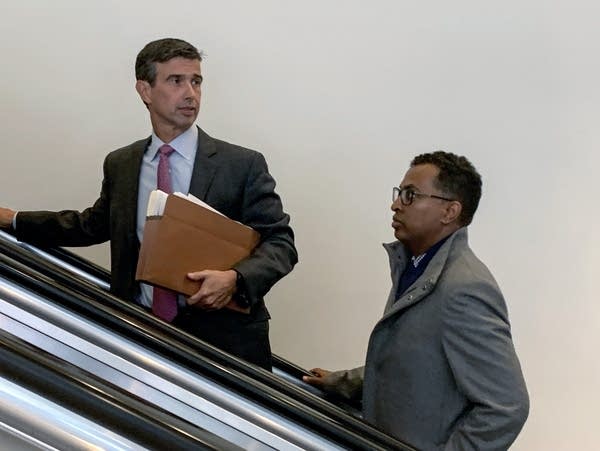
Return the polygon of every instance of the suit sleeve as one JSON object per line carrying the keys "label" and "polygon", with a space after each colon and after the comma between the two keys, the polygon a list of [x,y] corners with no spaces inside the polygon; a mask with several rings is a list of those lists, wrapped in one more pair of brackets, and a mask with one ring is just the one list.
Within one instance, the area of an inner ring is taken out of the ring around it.
{"label": "suit sleeve", "polygon": [[16,226],[15,235],[18,240],[45,247],[66,246],[87,246],[104,242],[110,238],[109,229],[109,191],[107,179],[107,163],[105,159],[104,168],[104,178],[100,195],[94,205],[81,212],[73,210],[66,210],[57,212],[45,211],[19,211],[16,218]]}
{"label": "suit sleeve", "polygon": [[505,304],[501,294],[495,287],[485,284],[475,287],[464,287],[460,292],[450,296],[444,314],[443,346],[458,388],[469,400],[472,406],[458,422],[443,449],[448,450],[506,450],[518,435],[528,415],[529,401],[525,383],[512,341]]}
{"label": "suit sleeve", "polygon": [[242,210],[242,222],[257,230],[261,236],[261,241],[250,256],[237,264],[235,268],[243,277],[245,285],[246,295],[250,304],[254,304],[265,295],[276,282],[291,271],[298,260],[296,249],[294,245],[294,235],[289,223],[289,215],[284,213],[280,197],[275,191],[275,181],[268,171],[267,164],[262,154],[256,153],[252,161],[245,187]]}

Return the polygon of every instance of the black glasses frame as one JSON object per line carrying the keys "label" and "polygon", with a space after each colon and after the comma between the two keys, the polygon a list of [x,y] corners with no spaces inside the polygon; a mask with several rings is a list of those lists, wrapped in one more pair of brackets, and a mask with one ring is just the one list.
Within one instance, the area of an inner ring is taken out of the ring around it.
{"label": "black glasses frame", "polygon": [[399,197],[402,204],[406,206],[411,205],[416,197],[426,197],[438,199],[451,202],[456,200],[437,195],[421,193],[414,190],[414,188],[410,187],[400,188],[402,187],[393,187],[392,197],[392,201],[395,202]]}

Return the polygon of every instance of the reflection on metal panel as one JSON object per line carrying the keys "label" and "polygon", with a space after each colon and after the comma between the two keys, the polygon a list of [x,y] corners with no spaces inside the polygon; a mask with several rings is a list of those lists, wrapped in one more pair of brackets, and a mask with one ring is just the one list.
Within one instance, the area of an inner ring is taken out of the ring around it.
{"label": "reflection on metal panel", "polygon": [[87,281],[107,291],[110,289],[110,284],[106,282],[62,260],[32,245],[19,241],[13,236],[1,230],[0,231],[0,238],[4,239],[19,246],[20,247],[29,251],[36,255],[43,257],[45,260],[50,262],[77,275]]}
{"label": "reflection on metal panel", "polygon": [[329,441],[262,407],[240,396],[225,390],[217,384],[199,375],[178,366],[119,336],[52,304],[42,298],[25,292],[18,286],[0,279],[0,326],[5,330],[42,349],[106,380],[148,401],[245,449],[312,449],[316,450],[341,449]]}
{"label": "reflection on metal panel", "polygon": [[[40,396],[22,388],[10,381],[0,378],[0,429],[11,434],[22,443],[24,449],[88,450],[94,449],[140,450],[144,448],[125,438]],[[4,444],[2,449],[7,449]],[[25,447],[27,443],[30,447]]]}

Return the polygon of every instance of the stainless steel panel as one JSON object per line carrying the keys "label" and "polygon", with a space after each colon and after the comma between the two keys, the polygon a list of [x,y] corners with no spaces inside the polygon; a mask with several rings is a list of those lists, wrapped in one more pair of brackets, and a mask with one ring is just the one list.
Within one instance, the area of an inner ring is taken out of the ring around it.
{"label": "stainless steel panel", "polygon": [[310,431],[305,430],[289,420],[223,388],[211,381],[174,364],[140,346],[71,313],[37,296],[25,292],[19,287],[7,281],[0,280],[0,327],[34,345],[101,377],[106,380],[211,432],[246,449],[312,449],[317,450],[342,449]]}
{"label": "stainless steel panel", "polygon": [[[103,449],[110,450],[139,450],[146,449],[133,442],[95,423],[36,394],[25,389],[6,379],[0,378],[0,430],[12,435],[12,443],[21,443],[22,449],[71,450],[83,450]],[[3,449],[12,449],[8,448],[3,445]]]}
{"label": "stainless steel panel", "polygon": [[43,257],[47,261],[71,272],[101,288],[107,291],[110,289],[110,285],[106,282],[93,276],[86,272],[60,259],[55,257],[44,251],[36,247],[23,242],[18,241],[15,237],[1,230],[0,231],[0,237],[29,251],[36,255]]}

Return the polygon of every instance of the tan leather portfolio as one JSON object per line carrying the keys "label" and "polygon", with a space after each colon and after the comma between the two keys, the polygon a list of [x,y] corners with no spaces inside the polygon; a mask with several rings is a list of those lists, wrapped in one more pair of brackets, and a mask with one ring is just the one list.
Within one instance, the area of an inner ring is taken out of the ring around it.
{"label": "tan leather portfolio", "polygon": [[[187,273],[208,269],[215,270],[230,270],[235,264],[249,255],[260,240],[259,233],[248,227],[183,198],[173,195],[169,195],[166,202],[163,215],[150,217],[146,220],[136,273],[136,280],[164,287],[190,296],[199,290],[201,284],[187,278]],[[249,311],[232,302],[227,307],[241,311]]]}

